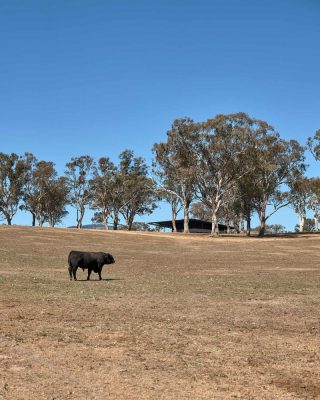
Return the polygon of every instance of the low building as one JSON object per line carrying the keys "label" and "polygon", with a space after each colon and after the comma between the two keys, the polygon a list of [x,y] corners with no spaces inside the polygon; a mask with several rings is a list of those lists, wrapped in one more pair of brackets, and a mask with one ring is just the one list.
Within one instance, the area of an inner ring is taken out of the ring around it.
{"label": "low building", "polygon": [[[192,233],[211,233],[212,227],[212,223],[210,222],[205,221],[197,219],[191,219],[193,218],[189,219],[189,231]],[[153,225],[159,228],[159,229],[163,228],[164,229],[171,229],[173,232],[173,227],[172,220],[167,220],[169,221],[163,221],[149,222],[150,225]],[[178,219],[180,220],[176,220],[176,227],[178,232],[183,232],[184,230],[184,220],[182,219]],[[218,226],[219,228],[219,232],[224,233],[227,231],[227,226],[219,223]],[[233,230],[233,227],[229,228]]]}

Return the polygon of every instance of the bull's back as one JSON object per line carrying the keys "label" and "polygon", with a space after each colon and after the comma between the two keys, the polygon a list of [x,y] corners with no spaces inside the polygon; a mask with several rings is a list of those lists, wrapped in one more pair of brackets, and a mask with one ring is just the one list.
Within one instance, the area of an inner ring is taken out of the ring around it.
{"label": "bull's back", "polygon": [[84,253],[79,251],[72,251],[69,253],[68,260],[68,265],[72,267],[74,267],[79,266],[79,265],[83,259]]}

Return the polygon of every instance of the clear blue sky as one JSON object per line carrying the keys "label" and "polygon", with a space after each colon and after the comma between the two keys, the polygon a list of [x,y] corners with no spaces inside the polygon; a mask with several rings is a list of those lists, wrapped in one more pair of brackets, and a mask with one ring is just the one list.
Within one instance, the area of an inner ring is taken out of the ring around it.
{"label": "clear blue sky", "polygon": [[[41,159],[54,161],[59,172],[63,173],[65,164],[73,156],[88,154],[94,157],[108,156],[115,161],[122,150],[128,147],[151,162],[153,143],[164,140],[166,132],[175,118],[189,116],[196,120],[204,120],[217,114],[244,111],[257,118],[264,119],[274,126],[284,138],[296,138],[302,143],[320,127],[320,0],[100,0],[27,0],[0,0],[0,151],[22,153],[29,151]],[[272,221],[293,228],[297,218],[289,209],[275,215]],[[150,217],[144,217],[145,221],[169,217],[168,209],[163,208]],[[19,212],[13,222],[17,224],[29,224],[30,216]],[[309,176],[318,175],[319,165],[310,158]],[[62,225],[74,224],[74,214],[71,212]],[[90,222],[89,214],[84,222]]]}

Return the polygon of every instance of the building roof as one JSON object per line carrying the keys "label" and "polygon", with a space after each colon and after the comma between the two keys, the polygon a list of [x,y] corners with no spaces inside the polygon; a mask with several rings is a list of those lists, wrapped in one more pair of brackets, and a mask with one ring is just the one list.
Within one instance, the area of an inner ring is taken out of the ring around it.
{"label": "building roof", "polygon": [[[207,221],[191,218],[189,220],[189,227],[190,229],[195,228],[209,230],[211,231],[212,227],[212,223]],[[172,220],[167,220],[165,221],[161,221],[149,222],[150,225],[153,225],[158,226],[164,228],[168,228],[173,229]],[[176,224],[177,228],[178,229],[183,226],[184,222],[183,218],[178,220],[176,220]],[[226,230],[226,225],[222,224],[218,224],[219,230]],[[231,229],[233,229],[232,226]]]}

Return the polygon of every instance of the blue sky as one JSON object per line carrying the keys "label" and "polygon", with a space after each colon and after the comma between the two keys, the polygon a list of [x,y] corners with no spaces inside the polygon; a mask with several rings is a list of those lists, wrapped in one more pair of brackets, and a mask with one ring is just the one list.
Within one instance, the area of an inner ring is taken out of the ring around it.
{"label": "blue sky", "polygon": [[[115,161],[122,150],[128,147],[151,162],[153,143],[165,140],[166,132],[175,118],[188,116],[196,120],[204,120],[217,114],[244,111],[257,118],[264,119],[274,126],[285,139],[295,138],[302,143],[319,128],[320,102],[320,0],[158,0],[100,0],[37,0],[0,0],[0,151],[22,153],[29,150],[40,159],[55,161],[59,173],[63,174],[65,164],[71,157],[88,154],[96,158],[108,156]],[[291,230],[297,221],[292,210],[282,210],[270,222],[281,223]],[[153,216],[141,218],[146,221],[170,217],[167,208],[162,206]],[[308,157],[310,177],[318,175],[319,164]],[[19,212],[14,219],[15,224],[29,224],[30,216]],[[70,209],[70,216],[63,221],[63,227],[74,223],[74,214]],[[83,222],[90,222],[89,213]]]}

